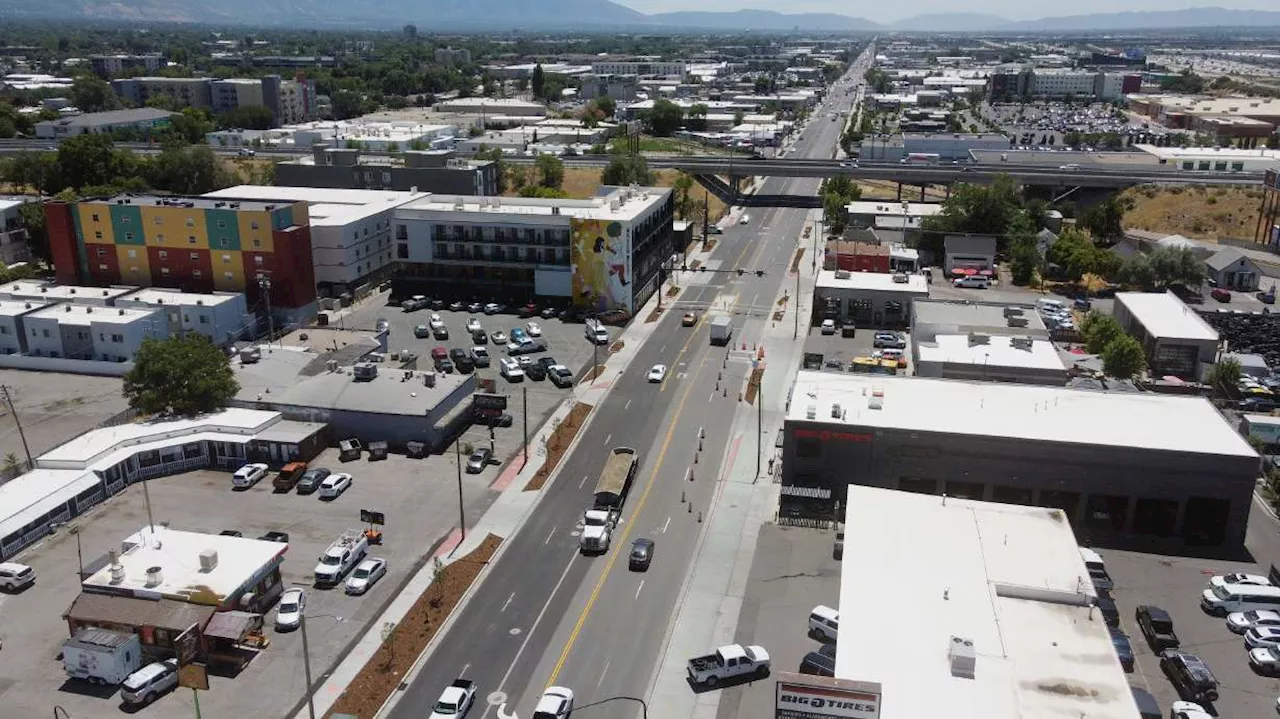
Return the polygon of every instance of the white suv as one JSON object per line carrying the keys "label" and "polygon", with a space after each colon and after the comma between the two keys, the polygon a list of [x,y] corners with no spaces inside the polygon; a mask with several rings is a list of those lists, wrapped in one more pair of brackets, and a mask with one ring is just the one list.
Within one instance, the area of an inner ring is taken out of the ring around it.
{"label": "white suv", "polygon": [[121,697],[125,703],[133,705],[150,704],[160,695],[176,687],[178,682],[178,659],[169,659],[163,662],[151,663],[130,675],[122,685]]}
{"label": "white suv", "polygon": [[499,359],[500,367],[500,374],[511,382],[518,382],[523,381],[525,374],[521,368],[518,361],[513,358],[508,357]]}
{"label": "white suv", "polygon": [[0,588],[10,592],[15,592],[34,583],[36,576],[34,569],[22,564],[11,562],[0,563]]}

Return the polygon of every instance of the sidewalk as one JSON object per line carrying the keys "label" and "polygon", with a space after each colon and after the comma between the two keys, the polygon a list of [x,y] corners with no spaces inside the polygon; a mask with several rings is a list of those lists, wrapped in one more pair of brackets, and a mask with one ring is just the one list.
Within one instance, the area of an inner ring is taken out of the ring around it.
{"label": "sidewalk", "polygon": [[[686,659],[706,653],[709,648],[733,642],[760,527],[774,518],[780,487],[773,479],[780,467],[769,468],[774,452],[774,439],[785,419],[787,391],[802,358],[802,343],[794,340],[794,312],[800,309],[792,297],[780,323],[766,316],[752,334],[763,348],[766,367],[763,377],[763,455],[760,464],[766,468],[757,478],[755,458],[757,425],[755,405],[743,403],[735,414],[716,492],[707,520],[708,525],[695,550],[695,558],[682,587],[677,616],[668,631],[658,669],[646,694],[654,716],[689,717],[696,719],[716,719],[721,693],[716,691],[693,693],[686,680]],[[810,296],[816,274],[809,262],[800,262],[801,297]],[[795,278],[789,272],[784,291]],[[742,451],[731,451],[736,443]]]}
{"label": "sidewalk", "polygon": [[[381,646],[383,625],[399,623],[435,578],[437,559],[440,569],[473,551],[489,533],[508,539],[518,531],[543,495],[542,491],[523,491],[542,464],[545,443],[558,422],[564,419],[579,401],[599,407],[612,385],[612,380],[622,373],[658,324],[643,321],[658,303],[656,293],[637,314],[637,318],[617,339],[623,342],[623,349],[604,358],[603,364],[606,369],[596,381],[576,385],[572,396],[564,400],[530,438],[529,461],[523,468],[518,457],[509,464],[489,488],[501,493],[481,518],[468,528],[464,540],[460,528],[453,527],[427,563],[414,575],[391,603],[315,691],[314,700],[317,716],[325,715]],[[454,617],[453,612],[404,678],[406,682],[412,682],[436,641],[447,633]],[[461,608],[481,585],[508,545],[505,541],[457,605]],[[587,417],[564,456],[572,453],[594,415],[594,410]],[[384,717],[402,693],[396,691],[376,715]],[[304,704],[295,719],[307,719],[308,713]],[[556,480],[558,470],[552,474],[544,488]]]}

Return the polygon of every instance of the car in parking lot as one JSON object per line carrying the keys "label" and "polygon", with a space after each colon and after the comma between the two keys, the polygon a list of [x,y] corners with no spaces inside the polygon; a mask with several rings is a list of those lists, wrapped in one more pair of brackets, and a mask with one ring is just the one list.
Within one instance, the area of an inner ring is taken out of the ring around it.
{"label": "car in parking lot", "polygon": [[529,337],[542,337],[542,328],[537,322],[528,322],[525,329]]}
{"label": "car in parking lot", "polygon": [[527,339],[521,343],[512,342],[507,344],[507,353],[512,356],[526,355],[541,352],[546,350],[546,343],[542,340]]}
{"label": "car in parking lot", "polygon": [[1231,301],[1232,295],[1230,291],[1223,288],[1215,288],[1210,292],[1210,296],[1215,300],[1220,302],[1227,303]]}
{"label": "car in parking lot", "polygon": [[479,320],[474,316],[468,318],[465,327],[468,333],[474,333],[482,330],[483,328]]}
{"label": "car in parking lot", "polygon": [[1280,627],[1274,626],[1256,626],[1247,630],[1244,635],[1244,639],[1246,646],[1250,648],[1269,647],[1280,647]]}
{"label": "car in parking lot", "polygon": [[323,480],[319,488],[319,497],[322,499],[335,499],[348,489],[351,485],[353,480],[351,473],[339,472],[330,475]]}
{"label": "car in parking lot", "polygon": [[496,345],[503,345],[507,343],[508,339],[506,334],[500,330],[490,333],[490,340]]}
{"label": "car in parking lot", "polygon": [[273,531],[269,531],[260,536],[258,539],[262,541],[269,541],[283,543],[289,543],[289,536],[287,532]]}
{"label": "car in parking lot", "polygon": [[524,373],[516,359],[509,357],[499,358],[500,374],[510,382],[522,382],[525,376]]}
{"label": "car in parking lot", "polygon": [[873,348],[900,349],[905,349],[906,345],[905,339],[896,332],[876,332],[874,336],[873,343]]}
{"label": "car in parking lot", "polygon": [[1249,664],[1257,672],[1264,675],[1273,676],[1280,672],[1280,649],[1273,647],[1260,647],[1249,650],[1248,655]]}
{"label": "car in parking lot", "polygon": [[493,315],[498,314],[501,310],[501,306],[497,303],[490,302],[483,306],[483,310],[484,314],[489,315]]}
{"label": "car in parking lot", "polygon": [[282,595],[277,610],[275,626],[278,631],[291,630],[297,628],[302,620],[302,614],[305,608],[306,600],[305,590],[299,588],[289,588]]}
{"label": "car in parking lot", "polygon": [[252,486],[265,477],[268,471],[268,465],[261,463],[250,463],[242,466],[233,473],[232,482],[234,489],[246,489]]}
{"label": "car in parking lot", "polygon": [[359,563],[347,581],[345,587],[345,594],[363,594],[385,575],[387,566],[385,559],[379,558],[366,558]]}
{"label": "car in parking lot", "polygon": [[441,325],[433,328],[432,333],[433,338],[437,340],[448,340],[450,335],[447,326]]}
{"label": "car in parking lot", "polygon": [[549,378],[554,385],[561,388],[566,388],[572,386],[573,373],[565,365],[554,365],[547,368]]}
{"label": "car in parking lot", "polygon": [[1165,610],[1153,605],[1139,605],[1135,611],[1135,620],[1140,630],[1153,652],[1159,653],[1164,650],[1178,647],[1180,642],[1175,632],[1171,617]]}
{"label": "car in parking lot", "polygon": [[1205,708],[1200,705],[1193,702],[1180,701],[1176,701],[1171,704],[1170,715],[1170,719],[1214,719],[1214,715],[1210,714]]}
{"label": "car in parking lot", "polygon": [[1162,671],[1169,679],[1181,698],[1191,701],[1212,703],[1218,699],[1218,682],[1206,664],[1196,655],[1176,649],[1167,649],[1160,653],[1160,666]]}
{"label": "car in parking lot", "polygon": [[1242,573],[1233,573],[1229,574],[1211,577],[1209,584],[1210,588],[1221,586],[1225,586],[1229,587],[1234,585],[1253,586],[1270,586],[1271,582],[1267,576]]}
{"label": "car in parking lot", "polygon": [[491,358],[486,347],[481,346],[471,347],[471,355],[473,363],[477,367],[489,367],[491,362]]}
{"label": "car in parking lot", "polygon": [[493,453],[488,447],[483,447],[475,450],[468,459],[466,470],[468,474],[477,474],[483,472],[493,458]]}
{"label": "car in parking lot", "polygon": [[35,570],[29,566],[14,562],[0,563],[0,589],[10,592],[15,592],[35,583],[36,576]]}
{"label": "car in parking lot", "polygon": [[482,329],[475,332],[471,333],[473,343],[477,345],[485,345],[489,343],[489,335]]}
{"label": "car in parking lot", "polygon": [[1229,613],[1225,621],[1228,629],[1234,633],[1243,635],[1248,630],[1256,626],[1280,626],[1280,612],[1273,610],[1251,610],[1249,611]]}
{"label": "car in parking lot", "polygon": [[306,471],[299,480],[296,486],[297,493],[303,495],[312,493],[319,489],[322,483],[331,473],[327,468],[314,468]]}
{"label": "car in parking lot", "polygon": [[1134,656],[1129,638],[1118,628],[1109,628],[1110,634],[1114,649],[1124,671],[1130,673],[1134,671]]}
{"label": "car in parking lot", "polygon": [[425,325],[416,325],[413,332],[415,337],[420,339],[429,337],[431,334],[430,328]]}
{"label": "car in parking lot", "polygon": [[525,329],[518,327],[511,329],[509,336],[512,343],[523,343],[531,338],[530,334],[525,331]]}
{"label": "car in parking lot", "polygon": [[823,319],[820,326],[820,331],[822,335],[833,335],[837,332],[836,322],[832,319]]}
{"label": "car in parking lot", "polygon": [[172,658],[161,662],[153,662],[132,673],[126,678],[121,687],[121,699],[125,704],[133,706],[150,704],[163,694],[177,687],[178,683],[178,659]]}
{"label": "car in parking lot", "polygon": [[[482,313],[485,305],[481,302],[475,301],[465,305],[465,309],[469,312],[474,313]],[[458,302],[458,310],[460,311],[464,307],[463,303]]]}

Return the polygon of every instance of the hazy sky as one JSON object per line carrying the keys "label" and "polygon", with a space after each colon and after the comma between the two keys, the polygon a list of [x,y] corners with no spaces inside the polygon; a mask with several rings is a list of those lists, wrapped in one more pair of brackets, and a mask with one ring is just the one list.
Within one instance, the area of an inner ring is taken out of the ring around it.
{"label": "hazy sky", "polygon": [[1240,9],[1280,10],[1280,4],[1272,0],[1168,0],[1076,0],[1066,3],[1030,3],[1020,0],[922,0],[910,3],[884,5],[870,2],[850,2],[846,0],[789,0],[785,2],[770,2],[766,0],[614,0],[621,4],[642,12],[659,12],[679,10],[731,11],[747,8],[767,9],[790,13],[803,12],[831,12],[878,21],[892,21],[920,14],[943,12],[971,12],[988,13],[1014,20],[1024,20],[1052,16],[1127,11],[1169,10],[1196,7],[1222,7]]}

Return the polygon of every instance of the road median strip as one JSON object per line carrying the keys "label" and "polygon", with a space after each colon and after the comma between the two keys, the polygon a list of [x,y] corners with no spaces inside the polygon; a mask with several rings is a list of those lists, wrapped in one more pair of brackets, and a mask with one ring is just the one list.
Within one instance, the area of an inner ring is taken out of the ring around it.
{"label": "road median strip", "polygon": [[593,406],[585,403],[577,403],[570,411],[563,421],[557,425],[546,442],[546,459],[524,488],[524,492],[541,490],[556,468],[573,441],[577,433],[583,425]]}

